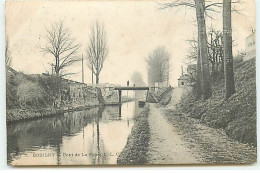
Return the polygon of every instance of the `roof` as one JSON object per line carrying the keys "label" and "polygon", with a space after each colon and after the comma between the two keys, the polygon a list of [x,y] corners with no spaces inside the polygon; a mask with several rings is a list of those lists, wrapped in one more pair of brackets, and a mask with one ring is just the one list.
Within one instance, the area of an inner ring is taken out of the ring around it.
{"label": "roof", "polygon": [[187,74],[185,74],[181,76],[180,77],[178,80],[186,80],[190,79],[190,76]]}
{"label": "roof", "polygon": [[188,65],[187,69],[192,68],[192,69],[196,69],[197,65],[198,64],[192,64]]}

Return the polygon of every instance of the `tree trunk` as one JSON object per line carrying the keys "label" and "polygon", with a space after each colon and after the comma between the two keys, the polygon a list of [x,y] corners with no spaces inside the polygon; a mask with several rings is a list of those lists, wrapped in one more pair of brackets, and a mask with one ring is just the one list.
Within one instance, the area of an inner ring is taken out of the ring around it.
{"label": "tree trunk", "polygon": [[96,84],[100,83],[99,82],[99,74],[96,74]]}
{"label": "tree trunk", "polygon": [[202,76],[201,72],[201,68],[200,55],[200,51],[198,47],[197,63],[196,70],[196,77],[195,92],[195,97],[196,99],[200,99],[202,95],[201,84],[201,76]]}
{"label": "tree trunk", "polygon": [[198,28],[198,45],[200,52],[201,74],[202,73],[201,77],[201,81],[202,95],[204,100],[208,99],[211,95],[211,84],[210,77],[208,57],[207,46],[207,41],[206,26],[204,12],[205,14],[205,1],[203,0],[195,0],[196,8],[196,12]]}
{"label": "tree trunk", "polygon": [[56,62],[55,66],[55,70],[56,76],[59,76],[59,57],[55,57]]}
{"label": "tree trunk", "polygon": [[231,95],[235,93],[235,88],[234,75],[233,66],[232,47],[232,33],[231,14],[231,0],[223,0],[223,33],[224,59],[224,67],[225,85],[226,93],[225,98],[228,99]]}

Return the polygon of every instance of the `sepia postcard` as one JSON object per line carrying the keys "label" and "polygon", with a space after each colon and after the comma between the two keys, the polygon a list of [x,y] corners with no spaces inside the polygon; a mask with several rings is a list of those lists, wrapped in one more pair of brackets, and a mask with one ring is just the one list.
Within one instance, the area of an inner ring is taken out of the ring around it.
{"label": "sepia postcard", "polygon": [[77,165],[90,166],[134,166],[201,165],[232,165],[236,164],[251,165],[257,163],[256,104],[256,83],[255,4],[254,0],[128,0],[23,0],[17,1],[7,0],[5,7],[5,34],[6,97],[7,151],[7,164],[13,166]]}

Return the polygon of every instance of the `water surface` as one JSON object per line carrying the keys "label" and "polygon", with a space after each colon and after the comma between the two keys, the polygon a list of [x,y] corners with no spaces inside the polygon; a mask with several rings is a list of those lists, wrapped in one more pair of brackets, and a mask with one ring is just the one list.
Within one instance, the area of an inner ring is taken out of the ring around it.
{"label": "water surface", "polygon": [[86,165],[91,164],[115,164],[118,156],[126,144],[129,135],[134,124],[133,118],[141,112],[137,101],[122,104],[121,111],[119,106],[111,106],[95,108],[79,111],[66,113],[62,115],[49,118],[45,118],[34,120],[26,121],[8,125],[7,130],[8,150],[8,163],[16,165],[78,165],[82,164]]}

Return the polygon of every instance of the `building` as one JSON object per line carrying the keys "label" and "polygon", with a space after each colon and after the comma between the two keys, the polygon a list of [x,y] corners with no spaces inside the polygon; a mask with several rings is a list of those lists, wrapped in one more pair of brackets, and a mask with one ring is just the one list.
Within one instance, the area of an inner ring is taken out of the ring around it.
{"label": "building", "polygon": [[183,69],[182,67],[182,74],[178,80],[178,87],[191,86],[194,84],[196,76],[196,69],[197,65],[195,64],[189,64],[187,68],[187,72],[188,73],[184,74]]}
{"label": "building", "polygon": [[244,57],[244,61],[254,58],[256,58],[256,49],[255,38],[256,40],[255,35],[255,33],[253,33],[247,37],[246,40],[246,56]]}
{"label": "building", "polygon": [[190,81],[190,75],[186,74],[184,74],[181,76],[180,77],[178,80],[178,87],[182,87],[189,86],[191,82]]}

